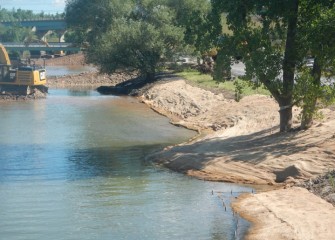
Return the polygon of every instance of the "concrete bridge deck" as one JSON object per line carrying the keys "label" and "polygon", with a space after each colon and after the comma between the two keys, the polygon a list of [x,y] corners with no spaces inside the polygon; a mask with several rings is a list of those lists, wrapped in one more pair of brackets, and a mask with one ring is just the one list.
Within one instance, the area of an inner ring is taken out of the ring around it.
{"label": "concrete bridge deck", "polygon": [[49,42],[48,45],[39,43],[32,43],[28,44],[20,43],[2,43],[2,45],[4,45],[7,50],[13,50],[22,51],[26,50],[33,51],[71,51],[78,52],[82,49],[79,47],[75,46],[71,43],[58,42],[56,43]]}
{"label": "concrete bridge deck", "polygon": [[12,26],[15,25],[21,26],[23,27],[36,28],[37,31],[41,31],[58,30],[64,31],[68,28],[64,19],[37,19],[36,20],[32,20],[12,21],[0,21],[0,24],[6,27]]}

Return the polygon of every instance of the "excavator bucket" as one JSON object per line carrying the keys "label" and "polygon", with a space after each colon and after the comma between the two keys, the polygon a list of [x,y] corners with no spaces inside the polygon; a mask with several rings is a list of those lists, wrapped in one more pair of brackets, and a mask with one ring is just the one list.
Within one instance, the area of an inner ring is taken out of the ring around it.
{"label": "excavator bucket", "polygon": [[0,44],[0,64],[8,65],[12,65],[11,64],[8,54],[6,50],[2,44]]}

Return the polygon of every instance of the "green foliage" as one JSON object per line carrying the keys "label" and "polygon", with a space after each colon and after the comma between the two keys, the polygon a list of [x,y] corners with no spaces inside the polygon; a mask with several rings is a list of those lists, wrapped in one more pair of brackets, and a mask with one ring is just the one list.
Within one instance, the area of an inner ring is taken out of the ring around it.
{"label": "green foliage", "polygon": [[[299,33],[298,35],[300,43],[298,53],[302,56],[314,56],[314,63],[312,69],[308,71],[305,69],[304,62],[301,62],[298,66],[299,73],[298,80],[301,84],[296,87],[297,93],[295,98],[303,109],[301,128],[308,128],[312,123],[313,117],[317,115],[319,109],[333,103],[334,101],[334,84],[330,85],[321,83],[326,79],[321,79],[323,71],[330,78],[335,76],[334,72],[335,60],[335,44],[333,40],[335,33],[335,13],[334,2],[324,0],[317,3],[309,0],[306,0],[301,3],[300,14],[302,20],[299,23]],[[302,88],[304,92],[302,96]]]}
{"label": "green foliage", "polygon": [[8,10],[0,7],[0,21],[10,21],[27,20],[31,20],[45,18],[60,18],[64,17],[64,14],[63,13],[51,14],[45,14],[44,12],[38,13],[34,13],[34,12],[30,10],[16,9]]}
{"label": "green foliage", "polygon": [[213,80],[213,77],[209,74],[202,74],[196,70],[186,69],[186,70],[182,72],[178,72],[177,75],[201,87],[209,89],[220,89],[228,91],[235,94],[236,88],[235,82],[239,82],[238,85],[242,86],[242,92],[240,92],[240,97],[247,96],[255,94],[270,95],[269,91],[268,91],[261,86],[259,88],[255,88],[251,85],[247,83],[247,82],[240,79],[236,79],[235,81],[226,81],[220,82]]}
{"label": "green foliage", "polygon": [[[327,73],[334,73],[335,45],[334,41],[335,31],[335,2],[331,0],[314,1],[310,0],[275,0],[267,1],[253,0],[249,1],[239,0],[234,1],[224,0],[212,0],[213,9],[212,13],[213,25],[222,30],[221,22],[227,21],[229,32],[221,33],[212,37],[218,39],[219,55],[223,55],[233,60],[238,56],[246,67],[246,74],[245,79],[256,80],[265,85],[279,104],[286,111],[280,111],[281,119],[281,132],[290,129],[292,107],[296,101],[302,104],[306,115],[303,119],[309,122],[316,109],[317,99],[327,90],[321,89],[321,73],[328,69]],[[305,60],[307,56],[313,56],[317,61],[310,73],[312,80],[303,71]],[[294,86],[294,78],[299,78],[299,86]],[[227,62],[219,61],[217,65],[221,66]]]}
{"label": "green foliage", "polygon": [[235,82],[234,80],[235,90],[235,101],[239,102],[242,98],[242,95],[244,86],[241,81],[237,80]]}
{"label": "green foliage", "polygon": [[211,49],[215,40],[211,36],[214,30],[216,30],[213,26],[210,20],[211,15],[209,14],[211,10],[211,3],[207,0],[182,0],[184,1],[176,0],[171,0],[167,3],[170,8],[175,9],[176,15],[176,24],[184,28],[184,38],[186,43],[193,46],[200,54]]}
{"label": "green foliage", "polygon": [[14,10],[0,9],[0,20],[3,21],[12,21],[22,19],[32,19],[36,16],[35,15],[32,10],[21,10],[23,9]]}
{"label": "green foliage", "polygon": [[301,119],[312,119],[319,115],[317,110],[327,107],[335,102],[335,89],[333,85],[323,84],[318,83],[320,82],[315,82],[315,79],[311,73],[312,70],[306,67],[300,69],[299,75],[296,76],[296,82],[294,92],[294,98],[296,101],[296,105],[302,108],[303,110],[302,114]]}
{"label": "green foliage", "polygon": [[110,27],[113,21],[114,20],[130,14],[133,8],[132,1],[128,0],[124,1],[120,0],[97,0],[93,1],[89,0],[69,0],[66,5],[65,12],[65,19],[68,26],[76,37],[76,42],[82,43],[85,42],[89,42],[90,43],[95,41],[103,35]]}
{"label": "green foliage", "polygon": [[65,42],[67,42],[75,44],[79,46],[84,46],[84,45],[86,38],[86,33],[82,31],[76,30],[70,30],[65,33],[64,38]]}
{"label": "green foliage", "polygon": [[334,176],[334,171],[329,171],[328,176],[329,182],[333,190],[334,192],[335,190],[335,180],[333,174]]}
{"label": "green foliage", "polygon": [[[222,18],[225,18],[231,33],[227,34],[222,34],[213,37],[219,38],[218,46],[220,47],[219,56],[225,56],[227,58],[233,59],[239,56],[246,66],[246,74],[245,78],[250,80],[255,79],[259,79],[277,99],[281,96],[279,92],[285,91],[281,79],[278,79],[283,68],[284,49],[286,26],[282,21],[286,22],[288,17],[289,7],[279,6],[281,4],[275,4],[276,1],[270,1],[265,4],[263,1],[249,1],[246,3],[243,1],[218,1],[212,0],[214,12],[218,18],[216,22],[222,22]],[[227,64],[227,59],[224,63],[218,62],[218,65]],[[228,13],[222,16],[220,10]],[[287,8],[285,12],[283,8]]]}
{"label": "green foliage", "polygon": [[31,31],[29,29],[20,27],[18,24],[15,25],[11,27],[5,27],[0,25],[0,42],[23,42],[24,39],[29,35]]}
{"label": "green foliage", "polygon": [[[101,72],[111,73],[118,69],[125,69],[138,70],[149,78],[152,78],[160,62],[167,59],[171,59],[174,54],[180,50],[183,42],[183,28],[175,24],[176,18],[175,10],[168,6],[169,1],[148,0],[142,1],[101,0],[97,1],[77,0],[71,0],[67,5],[66,10],[66,18],[69,25],[73,31],[78,31],[84,33],[83,41],[87,41],[88,45],[86,56],[89,62],[95,64],[100,68]],[[77,20],[81,12],[86,12],[84,19]]]}
{"label": "green foliage", "polygon": [[88,60],[93,63],[97,63],[101,68],[101,72],[112,72],[118,69],[124,69],[128,67],[140,70],[143,74],[154,73],[157,65],[163,56],[168,56],[170,52],[169,46],[173,47],[180,39],[180,35],[177,34],[179,29],[169,25],[163,26],[158,28],[152,24],[142,21],[138,21],[123,19],[119,19],[114,23],[109,31],[102,36],[101,40],[97,41],[93,46],[97,46],[88,50]]}

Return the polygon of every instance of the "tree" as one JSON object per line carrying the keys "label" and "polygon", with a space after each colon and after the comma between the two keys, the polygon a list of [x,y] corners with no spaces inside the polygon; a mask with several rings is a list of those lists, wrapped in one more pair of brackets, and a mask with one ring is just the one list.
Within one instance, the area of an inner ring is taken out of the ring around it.
{"label": "tree", "polygon": [[97,0],[93,1],[89,0],[68,0],[66,5],[65,12],[65,19],[69,28],[76,34],[80,36],[83,42],[92,42],[94,41],[105,33],[111,25],[113,20],[121,17],[125,15],[131,11],[131,1],[127,0],[126,1],[118,0]]}
{"label": "tree", "polygon": [[[119,69],[136,69],[149,80],[152,80],[160,61],[170,57],[178,50],[182,43],[183,35],[183,29],[175,24],[176,14],[166,3],[169,1],[150,0],[134,1],[128,0],[124,1],[116,0],[102,0],[91,3],[90,10],[90,14],[86,14],[86,20],[76,20],[81,11],[75,7],[88,8],[83,6],[84,3],[90,4],[91,1],[83,0],[73,0],[67,4],[66,11],[67,21],[70,27],[80,29],[81,32],[86,32],[86,39],[89,45],[86,54],[86,58],[88,62],[95,64],[99,67],[101,72],[107,73],[111,73]],[[103,13],[97,10],[103,6]]]}
{"label": "tree", "polygon": [[334,41],[335,33],[335,14],[334,1],[321,0],[317,2],[309,0],[306,0],[300,3],[299,20],[299,29],[298,33],[299,43],[299,54],[302,56],[309,56],[313,57],[313,65],[311,69],[306,68],[306,64],[302,64],[298,65],[298,73],[296,78],[297,82],[295,92],[295,100],[299,106],[303,108],[302,115],[301,128],[304,129],[309,128],[312,124],[314,115],[317,114],[318,108],[325,106],[333,102],[335,97],[334,92],[334,84],[333,79],[330,79],[332,83],[327,82],[328,79],[335,76],[335,45]]}
{"label": "tree", "polygon": [[[304,64],[304,60],[308,52],[312,50],[311,45],[313,34],[304,23],[309,22],[309,17],[307,6],[311,7],[322,4],[333,7],[334,1],[320,0],[322,1],[302,0],[271,0],[267,1],[253,0],[238,0],[234,1],[224,0],[212,0],[213,8],[212,16],[216,16],[215,23],[221,22],[221,17],[226,13],[227,22],[230,32],[214,36],[220,39],[218,44],[220,48],[219,56],[230,61],[236,56],[240,56],[246,67],[246,79],[260,81],[270,92],[279,105],[280,123],[280,131],[287,131],[291,129],[292,125],[292,107],[296,102],[294,81],[298,77],[297,70]],[[312,74],[316,76],[317,74],[321,75],[317,58],[315,62],[315,67]],[[324,9],[318,9],[317,12]]]}
{"label": "tree", "polygon": [[175,10],[176,14],[176,25],[184,28],[184,37],[185,43],[193,47],[197,52],[202,53],[210,50],[213,46],[214,41],[211,37],[216,29],[212,24],[209,18],[210,18],[211,6],[210,1],[206,0],[169,0],[168,3],[169,7]]}
{"label": "tree", "polygon": [[5,27],[0,25],[0,42],[23,42],[24,39],[29,35],[31,31],[29,29],[19,26],[19,24],[14,24],[13,26],[9,27]]}

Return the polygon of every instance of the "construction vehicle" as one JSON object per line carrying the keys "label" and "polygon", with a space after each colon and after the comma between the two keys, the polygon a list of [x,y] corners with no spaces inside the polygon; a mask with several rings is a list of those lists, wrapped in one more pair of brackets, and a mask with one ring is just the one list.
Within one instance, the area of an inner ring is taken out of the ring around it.
{"label": "construction vehicle", "polygon": [[11,64],[11,62],[7,52],[4,46],[0,43],[0,94],[9,94],[28,95],[34,93],[36,89],[43,93],[47,93],[46,80],[46,71],[43,67],[35,65],[36,64],[31,65],[29,60],[24,64],[22,63],[18,66],[14,68]]}

